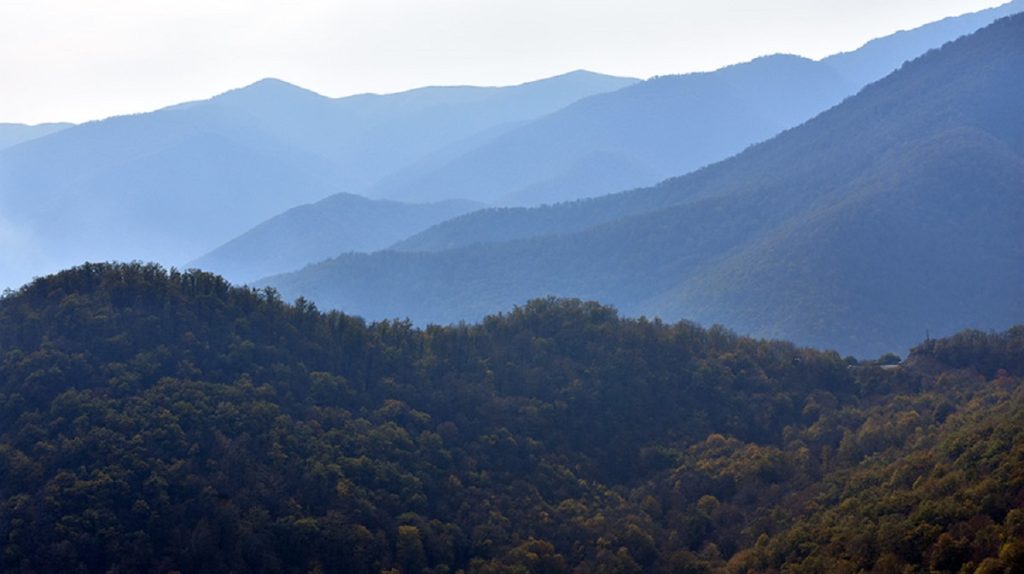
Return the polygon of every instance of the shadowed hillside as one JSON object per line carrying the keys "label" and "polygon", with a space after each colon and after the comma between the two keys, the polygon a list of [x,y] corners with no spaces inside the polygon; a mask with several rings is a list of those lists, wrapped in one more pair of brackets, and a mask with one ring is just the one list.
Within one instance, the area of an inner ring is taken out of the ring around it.
{"label": "shadowed hillside", "polygon": [[287,306],[272,292],[235,288],[216,276],[137,265],[86,265],[35,281],[0,299],[0,567],[6,571],[468,572],[797,572],[919,571],[1018,572],[1024,556],[1024,393],[1024,327],[993,335],[972,331],[921,344],[901,365],[840,359],[838,354],[739,337],[727,330],[620,318],[612,308],[576,300],[540,300],[477,324],[419,330],[399,321],[373,324],[336,312],[322,314],[305,300]]}
{"label": "shadowed hillside", "polygon": [[1014,16],[924,56],[811,121],[727,161],[649,189],[534,210],[496,210],[455,220],[496,235],[536,237],[490,245],[473,245],[435,252],[381,253],[370,256],[344,256],[297,273],[267,280],[290,296],[302,294],[324,306],[345,308],[373,317],[408,316],[419,322],[470,320],[543,294],[586,297],[614,303],[629,314],[657,314],[670,319],[685,317],[708,323],[726,320],[743,332],[788,338],[866,356],[909,346],[927,332],[948,333],[972,325],[1001,329],[1024,317],[1024,247],[1019,229],[1024,202],[1021,155],[1024,150],[1024,82],[1016,71],[1024,65],[1024,17]]}
{"label": "shadowed hillside", "polygon": [[941,21],[873,41],[857,50],[816,61],[778,54],[708,73],[658,77],[619,91],[596,95],[503,135],[447,163],[408,170],[374,188],[376,194],[403,200],[425,200],[459,197],[505,206],[528,206],[591,197],[652,184],[723,159],[809,119],[931,49],[976,30],[1001,17],[1022,11],[1024,4],[1019,0],[1003,6]]}

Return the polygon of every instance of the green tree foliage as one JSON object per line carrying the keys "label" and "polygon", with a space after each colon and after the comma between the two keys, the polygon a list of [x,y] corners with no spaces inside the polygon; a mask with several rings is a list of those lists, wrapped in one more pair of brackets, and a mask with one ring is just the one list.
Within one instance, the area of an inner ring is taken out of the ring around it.
{"label": "green tree foliage", "polygon": [[87,265],[38,280],[0,299],[0,570],[90,572],[154,571],[379,572],[789,572],[1020,571],[1024,548],[1024,327],[999,334],[970,332],[920,345],[899,366],[848,362],[836,354],[736,336],[724,328],[621,319],[611,308],[574,300],[542,299],[477,324],[417,329],[402,320],[370,324],[338,312],[322,313],[306,300],[286,305],[274,291],[234,288],[216,276],[139,264]]}

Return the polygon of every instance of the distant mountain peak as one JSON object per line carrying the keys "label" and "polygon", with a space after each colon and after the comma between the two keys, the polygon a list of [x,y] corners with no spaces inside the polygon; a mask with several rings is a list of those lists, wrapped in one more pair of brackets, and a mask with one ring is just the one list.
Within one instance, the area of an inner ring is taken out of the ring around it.
{"label": "distant mountain peak", "polygon": [[296,89],[305,90],[304,88],[278,78],[270,77],[266,77],[249,84],[241,89]]}
{"label": "distant mountain peak", "polygon": [[623,80],[631,80],[638,81],[638,79],[630,77],[605,74],[588,70],[581,68],[549,77],[526,82],[519,85],[533,85],[551,82],[577,81],[618,79]]}
{"label": "distant mountain peak", "polygon": [[775,53],[759,56],[747,61],[726,66],[717,71],[724,71],[755,66],[801,65],[815,62],[810,59],[800,55],[785,53]]}
{"label": "distant mountain peak", "polygon": [[267,77],[242,87],[231,90],[212,98],[216,100],[243,98],[275,99],[284,97],[293,98],[299,97],[304,98],[327,99],[326,97],[313,91],[291,83],[275,78]]}
{"label": "distant mountain peak", "polygon": [[552,77],[552,78],[579,77],[608,77],[608,74],[604,74],[580,68],[561,74]]}

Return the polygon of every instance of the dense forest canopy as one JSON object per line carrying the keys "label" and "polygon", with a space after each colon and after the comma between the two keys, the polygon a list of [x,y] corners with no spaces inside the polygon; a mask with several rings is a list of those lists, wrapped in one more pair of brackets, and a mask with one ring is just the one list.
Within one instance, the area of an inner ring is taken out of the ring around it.
{"label": "dense forest canopy", "polygon": [[906,360],[859,362],[826,352],[737,336],[725,328],[622,318],[612,308],[576,300],[540,299],[477,324],[419,329],[399,320],[371,324],[339,312],[322,313],[305,300],[284,304],[273,290],[236,289],[217,276],[137,264],[89,264],[35,281],[0,299],[0,569],[7,571],[124,572],[136,571],[413,572],[1021,572],[1024,559],[1024,326],[1000,334],[972,331],[920,344]]}

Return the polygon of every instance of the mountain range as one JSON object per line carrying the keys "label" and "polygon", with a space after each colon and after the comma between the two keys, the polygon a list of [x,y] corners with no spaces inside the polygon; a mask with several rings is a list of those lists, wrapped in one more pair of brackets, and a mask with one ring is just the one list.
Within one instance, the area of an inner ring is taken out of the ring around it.
{"label": "mountain range", "polygon": [[928,333],[949,333],[966,325],[997,329],[1024,318],[1024,193],[1024,77],[1024,16],[1013,16],[929,53],[808,122],[728,160],[645,189],[543,208],[492,210],[466,215],[423,235],[450,228],[438,251],[389,251],[368,255],[348,255],[266,281],[288,297],[305,296],[322,305],[377,318],[407,316],[420,323],[471,320],[540,295],[576,296],[610,302],[630,314],[723,323],[757,336],[780,337],[866,356],[909,345]]}
{"label": "mountain range", "polygon": [[[278,80],[267,80],[202,101],[183,104],[150,113],[89,122],[0,151],[0,242],[0,278],[12,287],[29,276],[86,260],[144,259],[179,265],[211,250],[285,210],[341,192],[356,192],[391,170],[427,155],[455,153],[468,141],[553,111],[585,96],[626,86],[636,81],[580,71],[522,85],[503,88],[454,87],[420,89],[393,95],[362,95],[334,100]],[[35,250],[30,256],[13,253],[26,244]]]}
{"label": "mountain range", "polygon": [[[216,572],[388,574],[799,574],[1024,574],[1024,2],[1010,4],[901,32],[819,61],[778,53],[710,72],[638,80],[580,71],[510,87],[429,87],[396,94],[331,98],[270,78],[202,101],[82,124],[0,125],[0,572]],[[183,14],[170,9],[145,22],[176,31]],[[205,14],[187,13],[191,32],[207,30]],[[279,31],[257,26],[270,49]],[[461,12],[476,31],[483,13]]]}
{"label": "mountain range", "polygon": [[[412,201],[441,201],[451,197],[469,197],[492,204],[550,203],[579,196],[595,196],[649,184],[732,155],[745,147],[795,125],[856,92],[857,88],[896,69],[902,62],[1024,6],[1021,2],[949,19],[872,41],[856,51],[839,54],[818,62],[794,56],[777,55],[707,73],[657,78],[586,98],[536,120],[490,130],[411,164],[373,186],[369,193]],[[294,270],[349,251],[371,252],[390,246],[374,240],[397,236],[396,222],[407,221],[408,207],[386,202],[368,211],[355,205],[349,214],[350,196],[272,220],[190,263],[225,275],[236,282]],[[432,248],[445,244],[451,227],[490,220],[486,214],[478,218],[459,219],[421,236],[394,245],[401,250]],[[485,226],[470,236],[482,241],[509,230],[504,226]],[[564,233],[571,224],[562,219],[550,222]],[[305,239],[330,238],[336,239],[320,245],[307,244]],[[422,229],[414,226],[401,228],[409,237]],[[345,225],[350,232],[339,233],[334,223]],[[357,219],[360,223],[353,227],[340,223]],[[387,214],[386,206],[396,206],[396,213]],[[389,233],[375,233],[373,229],[388,229]]]}
{"label": "mountain range", "polygon": [[[394,275],[367,276],[398,262],[462,257],[456,254],[419,255],[415,252],[465,249],[466,261],[393,272],[414,282],[368,290],[373,305],[352,304],[374,317],[396,315],[443,321],[476,317],[547,292],[601,296],[630,312],[729,322],[748,332],[870,352],[921,336],[916,322],[948,294],[943,282],[932,297],[910,297],[919,308],[906,333],[878,342],[871,326],[833,344],[831,304],[844,310],[839,322],[854,318],[878,326],[881,310],[911,313],[906,292],[876,302],[874,319],[860,307],[872,291],[838,271],[831,276],[829,295],[792,299],[798,274],[778,273],[778,256],[798,263],[803,274],[818,269],[819,240],[799,247],[793,238],[806,231],[808,214],[831,214],[829,233],[844,230],[848,210],[863,212],[896,186],[922,198],[923,182],[941,167],[953,181],[968,168],[943,154],[991,163],[993,182],[1011,181],[1014,146],[999,152],[1000,139],[988,126],[956,125],[946,134],[908,126],[899,156],[884,138],[871,142],[854,126],[838,126],[834,137],[866,142],[846,159],[828,156],[830,147],[800,146],[757,164],[756,145],[737,162],[702,170],[650,190],[533,209],[483,209],[480,204],[535,204],[629,189],[710,164],[813,116],[910,58],[1023,6],[1019,0],[1001,7],[946,20],[870,42],[858,50],[817,61],[786,55],[769,56],[709,73],[654,78],[644,82],[580,71],[508,88],[446,87],[334,99],[270,78],[204,101],[76,126],[3,126],[11,146],[0,150],[0,283],[13,287],[30,276],[86,260],[143,259],[208,267],[240,282],[297,269],[343,253],[371,252],[391,246],[397,253],[345,256],[365,267],[362,283],[389,282]],[[643,229],[646,224],[670,228],[668,207],[710,235],[693,245],[693,236],[662,237]],[[357,298],[328,295],[362,287],[301,280],[326,301],[351,303]],[[459,268],[460,286],[434,287],[446,266]],[[989,321],[996,305],[977,304],[961,310]],[[953,316],[926,328],[945,333],[963,324]],[[876,189],[875,200],[854,201],[862,188]],[[748,302],[780,298],[769,312]],[[885,114],[863,113],[862,121],[890,121]],[[611,274],[594,260],[619,259]],[[791,287],[752,298],[751,293],[778,285]],[[997,249],[993,265],[1014,269]],[[857,160],[872,145],[888,152]],[[896,224],[885,212],[875,220]],[[408,298],[421,285],[427,295]],[[961,255],[981,245],[962,245]],[[768,192],[778,197],[761,206]],[[896,265],[885,271],[901,276]]]}
{"label": "mountain range", "polygon": [[457,197],[499,205],[528,206],[594,196],[649,185],[723,159],[813,117],[893,71],[905,62],[1002,17],[1024,10],[1024,3],[1019,0],[996,8],[941,21],[872,41],[859,49],[815,61],[791,55],[770,56],[708,73],[657,77],[615,92],[594,95],[538,120],[512,130],[447,163],[406,170],[376,186],[372,193],[396,199],[421,201]]}

